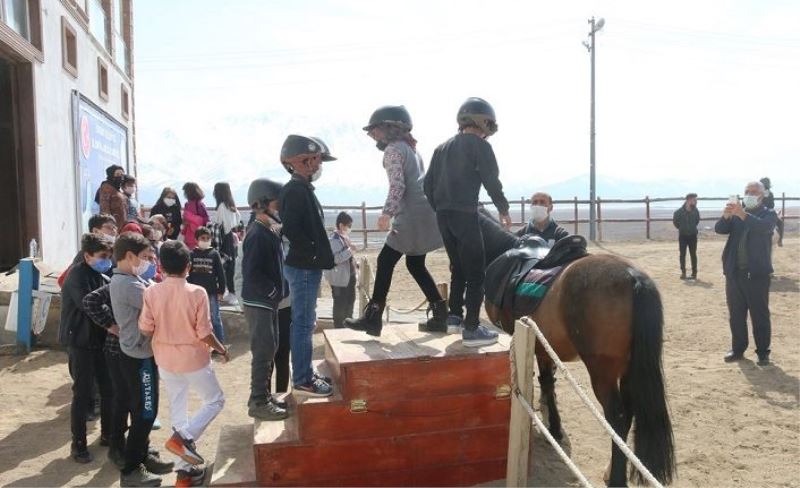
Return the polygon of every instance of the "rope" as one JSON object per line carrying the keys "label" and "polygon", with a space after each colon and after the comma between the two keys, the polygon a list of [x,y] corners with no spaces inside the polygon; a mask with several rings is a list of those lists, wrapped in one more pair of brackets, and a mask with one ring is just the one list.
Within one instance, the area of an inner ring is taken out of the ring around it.
{"label": "rope", "polygon": [[[538,327],[535,322],[526,317],[519,319],[534,330],[538,340],[563,374],[576,391],[583,402],[609,434],[614,442],[631,462],[634,466],[651,485],[658,488],[663,488],[663,486],[649,471],[627,445],[619,436],[605,419],[592,402],[582,388],[574,378],[555,352]],[[526,411],[531,407],[527,404]],[[528,402],[523,401],[523,405]],[[529,410],[529,415],[532,411],[533,410]]]}

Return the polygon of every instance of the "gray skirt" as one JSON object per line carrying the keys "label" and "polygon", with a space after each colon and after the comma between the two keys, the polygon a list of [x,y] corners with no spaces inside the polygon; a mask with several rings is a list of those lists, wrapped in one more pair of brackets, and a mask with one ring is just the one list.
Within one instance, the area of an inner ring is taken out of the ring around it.
{"label": "gray skirt", "polygon": [[403,254],[412,256],[423,255],[441,248],[443,244],[435,213],[423,196],[422,198],[413,202],[403,202],[399,213],[393,217],[392,228],[386,236],[386,245]]}

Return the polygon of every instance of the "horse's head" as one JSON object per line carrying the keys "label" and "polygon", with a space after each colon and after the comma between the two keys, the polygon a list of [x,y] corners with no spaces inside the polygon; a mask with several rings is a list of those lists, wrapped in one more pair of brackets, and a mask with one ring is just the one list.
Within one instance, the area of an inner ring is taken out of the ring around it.
{"label": "horse's head", "polygon": [[485,310],[492,324],[502,328],[506,332],[513,335],[514,329],[514,319],[508,312],[504,312],[494,305],[487,301],[485,304]]}

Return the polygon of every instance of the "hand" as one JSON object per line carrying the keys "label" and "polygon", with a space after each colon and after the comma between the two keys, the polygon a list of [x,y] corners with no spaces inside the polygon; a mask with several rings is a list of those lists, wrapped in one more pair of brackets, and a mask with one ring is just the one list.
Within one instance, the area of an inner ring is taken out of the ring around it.
{"label": "hand", "polygon": [[512,220],[509,214],[500,214],[500,220],[502,225],[508,230],[511,228],[512,224]]}
{"label": "hand", "polygon": [[219,357],[221,362],[224,364],[229,362],[230,361],[230,357],[228,349],[227,348],[223,351],[217,351],[220,355]]}
{"label": "hand", "polygon": [[118,325],[117,324],[113,324],[108,328],[108,332],[118,337],[119,335],[120,330]]}
{"label": "hand", "polygon": [[747,216],[747,215],[741,203],[737,202],[735,203],[730,203],[726,205],[726,211],[729,211],[730,215],[738,217],[743,221]]}
{"label": "hand", "polygon": [[390,226],[391,216],[387,214],[383,214],[379,217],[378,222],[378,229],[381,231],[388,231]]}

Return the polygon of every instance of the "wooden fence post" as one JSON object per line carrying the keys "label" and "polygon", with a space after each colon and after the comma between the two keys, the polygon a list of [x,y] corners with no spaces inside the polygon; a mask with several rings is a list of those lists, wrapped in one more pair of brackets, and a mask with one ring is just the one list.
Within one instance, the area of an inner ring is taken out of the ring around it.
{"label": "wooden fence post", "polygon": [[525,198],[521,196],[520,201],[521,218],[520,222],[524,225],[526,221],[525,216]]}
{"label": "wooden fence post", "polygon": [[528,486],[529,461],[530,457],[530,442],[532,427],[532,420],[523,406],[519,397],[525,399],[529,404],[533,404],[533,391],[535,334],[533,329],[520,321],[516,321],[512,343],[512,378],[511,411],[510,415],[506,486],[513,487]]}
{"label": "wooden fence post", "polygon": [[359,310],[365,310],[368,301],[371,288],[371,271],[368,259],[364,257],[359,258],[358,277],[357,285],[359,305]]}
{"label": "wooden fence post", "polygon": [[598,241],[603,241],[602,234],[602,218],[601,203],[601,199],[599,196],[596,198],[597,212],[597,223]]}
{"label": "wooden fence post", "polygon": [[646,211],[646,239],[650,240],[651,236],[651,223],[650,204],[650,200],[649,195],[645,197]]}
{"label": "wooden fence post", "polygon": [[362,219],[363,244],[363,247],[366,251],[368,244],[368,239],[366,207],[366,202],[362,201],[361,209]]}
{"label": "wooden fence post", "polygon": [[782,199],[781,220],[785,221],[786,209],[785,211],[786,203],[786,197],[785,192],[782,192]]}
{"label": "wooden fence post", "polygon": [[579,234],[579,226],[578,222],[579,218],[578,205],[578,198],[576,195],[574,198],[574,234],[577,235]]}

